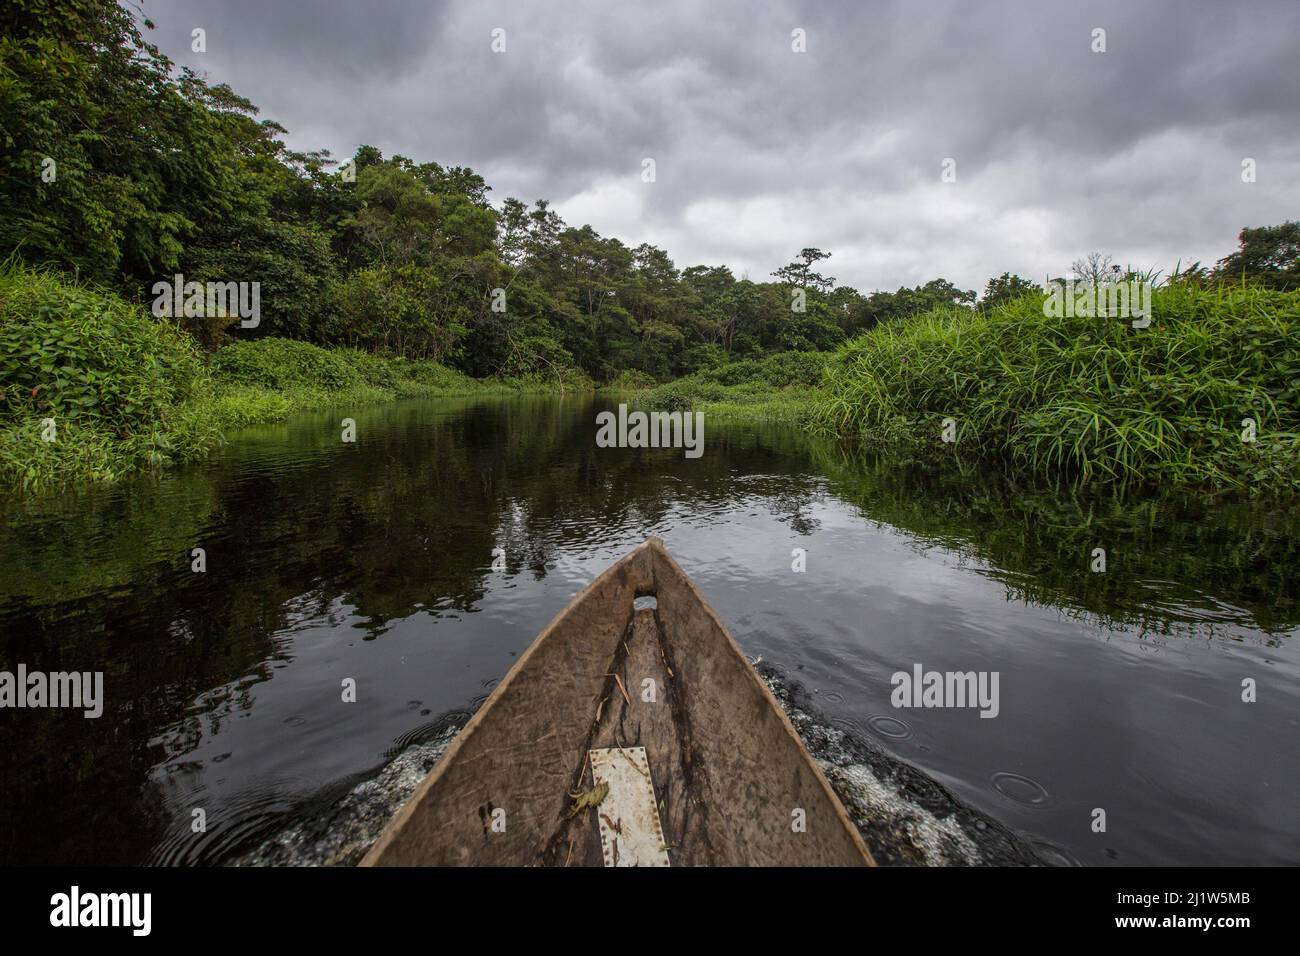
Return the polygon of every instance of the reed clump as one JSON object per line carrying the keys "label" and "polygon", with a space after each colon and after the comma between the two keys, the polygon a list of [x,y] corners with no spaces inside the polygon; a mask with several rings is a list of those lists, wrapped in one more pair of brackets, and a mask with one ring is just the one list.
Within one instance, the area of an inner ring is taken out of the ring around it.
{"label": "reed clump", "polygon": [[1192,486],[1218,491],[1300,492],[1300,294],[1242,284],[1205,286],[1175,281],[1153,291],[1151,326],[1137,329],[1126,319],[1099,317],[1048,318],[1042,294],[1026,296],[987,311],[944,308],[907,321],[883,324],[841,346],[816,398],[816,421],[824,429],[870,447],[927,459],[949,456],[992,463],[1017,474],[1082,482]]}

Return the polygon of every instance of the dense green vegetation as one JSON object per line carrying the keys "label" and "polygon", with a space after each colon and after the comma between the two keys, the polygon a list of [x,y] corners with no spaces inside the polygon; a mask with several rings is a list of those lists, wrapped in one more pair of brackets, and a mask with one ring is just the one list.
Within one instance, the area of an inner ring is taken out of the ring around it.
{"label": "dense green vegetation", "polygon": [[280,419],[295,411],[328,406],[352,406],[404,397],[591,388],[591,383],[572,370],[558,383],[551,378],[475,379],[437,363],[342,349],[328,349],[306,342],[274,338],[232,343],[206,358],[191,337],[172,322],[158,319],[114,294],[81,286],[52,270],[33,270],[9,261],[0,271],[0,487],[42,489],[72,480],[112,481],[131,471],[201,458],[220,442],[224,429]]}
{"label": "dense green vegetation", "polygon": [[690,409],[702,411],[709,415],[796,422],[811,418],[813,407],[810,400],[822,378],[830,353],[812,352],[781,352],[759,359],[743,359],[715,365],[690,375],[645,391],[636,396],[635,403],[650,407],[672,410]]}
{"label": "dense green vegetation", "polygon": [[[1300,293],[1267,290],[1258,285],[1204,287],[1180,280],[1154,290],[1151,328],[1137,328],[1115,318],[1045,318],[1042,295],[1021,297],[987,311],[939,310],[909,322],[878,327],[844,346],[829,369],[818,417],[835,431],[856,436],[865,444],[928,458],[939,454],[993,463],[1021,474],[1226,489],[1300,489]],[[950,442],[943,442],[944,420],[951,419]]]}
{"label": "dense green vegetation", "polygon": [[[724,266],[678,267],[662,248],[628,244],[564,222],[545,199],[490,201],[490,187],[472,169],[385,155],[364,144],[346,162],[286,148],[281,127],[230,88],[177,68],[144,38],[152,24],[111,0],[10,0],[0,15],[0,256],[13,257],[4,276],[5,355],[0,370],[0,482],[33,487],[199,457],[232,425],[264,420],[323,403],[514,387],[567,390],[599,383],[637,391],[640,403],[806,421],[826,357],[840,348],[819,419],[873,444],[920,449],[945,415],[961,421],[960,449],[1037,473],[1237,487],[1294,483],[1293,352],[1266,344],[1294,331],[1294,294],[1300,282],[1300,223],[1242,230],[1239,249],[1211,270],[1194,263],[1160,302],[1173,312],[1143,339],[1084,322],[1042,319],[1040,286],[1008,272],[990,279],[981,297],[942,278],[894,291],[860,292],[823,273],[830,254],[810,246],[765,282],[738,279]],[[259,283],[261,305],[255,325],[220,310],[162,320],[149,313],[154,284],[179,274],[187,281]],[[1258,420],[1261,440],[1242,453],[1225,415]],[[1109,278],[1110,259],[1096,256],[1074,263],[1075,275]],[[39,441],[40,421],[57,419],[57,441]],[[1193,400],[1176,409],[1172,396],[1188,387]]]}
{"label": "dense green vegetation", "polygon": [[193,413],[196,398],[211,391],[199,350],[188,336],[173,325],[160,322],[116,296],[74,285],[51,271],[30,272],[11,261],[0,271],[0,477],[7,486],[38,487],[68,476],[109,481],[128,467],[192,459],[205,453],[218,439],[215,423]]}
{"label": "dense green vegetation", "polygon": [[546,203],[507,198],[494,207],[488,185],[473,170],[391,156],[365,144],[342,166],[323,153],[299,154],[283,145],[284,130],[224,84],[215,86],[173,65],[145,39],[131,13],[110,0],[15,0],[0,17],[0,108],[7,148],[0,172],[0,251],[18,250],[27,262],[52,264],[146,304],[153,284],[181,273],[187,281],[258,281],[261,285],[261,324],[244,330],[222,316],[182,318],[182,325],[208,348],[238,338],[271,336],[437,361],[474,376],[563,375],[568,368],[605,383],[630,370],[662,382],[727,360],[793,350],[824,350],[874,323],[948,302],[973,302],[976,294],[939,279],[915,289],[865,296],[814,271],[828,254],[809,248],[767,282],[740,281],[720,265],[678,269],[664,250],[603,237],[589,226],[570,226]]}

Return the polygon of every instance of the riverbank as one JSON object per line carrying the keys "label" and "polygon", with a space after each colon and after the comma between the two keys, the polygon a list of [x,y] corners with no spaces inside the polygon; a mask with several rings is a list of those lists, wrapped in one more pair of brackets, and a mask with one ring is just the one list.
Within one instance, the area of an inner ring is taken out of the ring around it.
{"label": "riverbank", "polygon": [[639,407],[672,411],[691,409],[711,417],[802,425],[812,423],[816,410],[815,396],[826,365],[833,357],[831,353],[809,352],[784,352],[757,359],[742,359],[703,370],[667,383],[630,392],[629,402]]}
{"label": "riverbank", "polygon": [[1296,494],[1300,486],[1300,294],[1241,283],[1204,286],[1175,281],[1152,291],[1149,326],[1137,327],[1125,319],[1085,316],[1047,317],[1043,294],[1027,295],[988,310],[948,308],[902,322],[883,324],[843,345],[828,366],[815,417],[823,429],[858,445],[906,460],[981,465],[1022,479],[1100,485],[1198,489],[1217,493]]}
{"label": "riverbank", "polygon": [[187,332],[112,293],[80,285],[51,270],[30,270],[11,260],[0,268],[0,491],[39,492],[81,483],[110,483],[131,474],[201,460],[222,443],[228,429],[282,420],[299,410],[345,408],[415,397],[590,391],[595,385],[577,369],[562,369],[554,375],[504,379],[475,379],[437,362],[383,356],[348,348],[327,348],[301,341],[273,338],[238,341],[205,355]]}
{"label": "riverbank", "polygon": [[1207,286],[1176,282],[1152,290],[1150,327],[1135,328],[1124,319],[1045,315],[1044,294],[1030,294],[986,310],[951,307],[901,321],[883,323],[829,353],[785,353],[723,365],[632,394],[631,403],[648,408],[702,411],[708,416],[790,423],[838,440],[846,447],[886,457],[900,465],[952,466],[963,474],[975,466],[1021,482],[1138,489],[1178,488],[1220,495],[1295,496],[1300,486],[1300,294],[1247,284]]}
{"label": "riverbank", "polygon": [[[624,371],[607,387],[637,408],[702,411],[707,417],[795,425],[906,465],[989,469],[1016,481],[1288,497],[1300,491],[1300,294],[1245,284],[1207,286],[1176,282],[1152,291],[1150,327],[1137,328],[1117,318],[1046,317],[1043,294],[1029,294],[989,309],[943,308],[918,317],[882,323],[832,352],[786,352],[722,362],[660,385],[641,372]],[[271,337],[233,342],[209,355],[186,331],[113,294],[82,286],[52,271],[26,269],[11,261],[0,268],[0,491],[37,492],[79,483],[100,483],[205,458],[232,428],[277,421],[301,410],[352,407],[415,397],[592,392],[597,386],[584,372],[568,367],[524,378],[475,379],[443,364]]]}
{"label": "riverbank", "polygon": [[[890,754],[861,735],[837,728],[816,709],[804,688],[761,660],[756,666],[841,800],[880,865],[961,866],[1012,866],[1077,865],[1066,852],[1043,842],[1034,844],[977,810],[958,801],[945,787]],[[375,776],[353,787],[341,798],[237,857],[235,866],[356,866],[387,824],[441,758],[459,730],[459,725],[445,729],[433,738],[407,747]]]}

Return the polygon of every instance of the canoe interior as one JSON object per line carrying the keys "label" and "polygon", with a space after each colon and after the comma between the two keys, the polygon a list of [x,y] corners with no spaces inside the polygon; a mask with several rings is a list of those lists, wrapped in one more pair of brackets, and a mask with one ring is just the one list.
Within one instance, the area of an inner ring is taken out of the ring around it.
{"label": "canoe interior", "polygon": [[[363,860],[363,865],[604,865],[598,823],[591,811],[570,817],[571,794],[592,789],[589,749],[646,747],[670,865],[869,865],[872,860],[858,833],[771,694],[691,582],[657,539],[650,539],[593,581],[540,635],[461,733]],[[656,608],[635,609],[634,598],[654,595]]]}

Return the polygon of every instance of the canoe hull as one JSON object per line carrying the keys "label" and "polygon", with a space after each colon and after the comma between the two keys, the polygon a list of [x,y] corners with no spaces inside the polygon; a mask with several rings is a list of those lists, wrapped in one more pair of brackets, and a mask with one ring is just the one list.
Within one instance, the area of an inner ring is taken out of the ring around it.
{"label": "canoe hull", "polygon": [[[771,694],[714,613],[657,539],[651,538],[602,574],[559,614],[518,661],[367,854],[361,865],[604,865],[607,860],[592,811],[571,815],[572,795],[592,788],[589,750],[645,747],[670,865],[871,865],[871,858],[859,834]],[[654,595],[655,609],[634,610],[635,597]]]}

